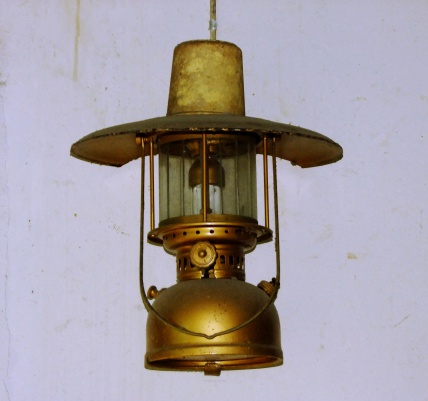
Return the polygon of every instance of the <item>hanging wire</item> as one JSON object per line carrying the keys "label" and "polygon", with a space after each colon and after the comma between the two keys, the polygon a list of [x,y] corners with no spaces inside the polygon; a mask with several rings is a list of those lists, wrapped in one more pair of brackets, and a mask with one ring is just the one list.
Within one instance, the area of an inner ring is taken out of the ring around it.
{"label": "hanging wire", "polygon": [[216,0],[210,0],[210,17],[209,24],[210,36],[210,40],[215,41],[216,39],[217,24],[216,15]]}

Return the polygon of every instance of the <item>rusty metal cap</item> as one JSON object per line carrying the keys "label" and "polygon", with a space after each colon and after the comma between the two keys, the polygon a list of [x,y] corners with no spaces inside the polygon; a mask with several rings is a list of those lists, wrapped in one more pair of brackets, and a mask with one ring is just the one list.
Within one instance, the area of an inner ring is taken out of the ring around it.
{"label": "rusty metal cap", "polygon": [[173,59],[167,115],[190,113],[194,114],[203,113],[223,113],[239,115],[245,115],[245,108],[243,74],[242,55],[240,48],[230,42],[199,40],[180,43],[175,47]]}

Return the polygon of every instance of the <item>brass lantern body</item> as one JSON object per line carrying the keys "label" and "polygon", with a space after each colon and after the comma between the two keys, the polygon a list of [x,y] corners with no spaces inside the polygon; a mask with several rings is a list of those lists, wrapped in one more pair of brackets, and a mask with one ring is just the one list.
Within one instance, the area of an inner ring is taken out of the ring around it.
{"label": "brass lantern body", "polygon": [[[218,376],[222,370],[270,367],[282,364],[279,317],[268,292],[245,282],[245,255],[253,250],[259,242],[271,239],[272,233],[269,228],[258,225],[255,166],[255,149],[261,138],[257,133],[187,132],[163,135],[158,141],[161,220],[158,227],[150,231],[148,238],[153,244],[161,244],[167,252],[176,256],[177,284],[159,292],[151,290],[155,298],[148,315],[145,366],[150,369],[199,371]],[[221,42],[191,41],[178,45],[174,52],[168,108],[168,115],[203,115],[219,113],[241,116],[245,114],[243,83],[242,55],[239,48],[232,44]]]}
{"label": "brass lantern body", "polygon": [[[219,374],[220,370],[258,368],[281,365],[282,359],[279,317],[273,304],[255,320],[239,330],[210,339],[184,334],[171,327],[166,325],[150,312],[147,323],[147,336],[146,367],[153,369],[203,371],[207,374]],[[153,305],[165,318],[172,321],[177,325],[199,333],[212,334],[241,324],[259,311],[266,303],[269,297],[263,290],[243,281],[231,279],[203,279],[183,281],[159,293]]]}
{"label": "brass lantern body", "polygon": [[[283,358],[281,347],[279,319],[274,303],[279,286],[279,251],[276,179],[276,156],[303,167],[313,167],[335,162],[342,158],[342,148],[332,140],[318,133],[303,128],[245,116],[244,88],[241,50],[233,44],[219,41],[192,41],[179,44],[174,51],[167,116],[103,129],[81,139],[72,146],[70,154],[83,160],[118,167],[142,156],[142,205],[140,261],[140,283],[143,302],[148,309],[146,367],[150,369],[202,371],[216,376],[223,370],[271,367],[281,365]],[[144,224],[144,160],[147,155],[150,160],[150,231],[147,237],[149,243],[159,245],[176,258],[177,284],[159,291],[154,287],[144,290],[143,262]],[[258,244],[272,240],[273,234],[269,226],[269,212],[267,158],[272,155],[273,166],[277,269],[277,277],[270,282],[264,281],[257,286],[245,282],[246,257]],[[263,154],[265,225],[259,225],[257,218],[257,194],[255,174],[256,153]],[[154,206],[154,157],[159,154],[160,220],[156,228]]]}

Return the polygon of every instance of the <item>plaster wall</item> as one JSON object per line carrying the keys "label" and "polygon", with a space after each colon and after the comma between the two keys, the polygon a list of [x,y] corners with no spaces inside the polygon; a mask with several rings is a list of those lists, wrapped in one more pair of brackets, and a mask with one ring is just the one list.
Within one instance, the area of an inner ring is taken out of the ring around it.
{"label": "plaster wall", "polygon": [[[428,6],[427,1],[284,1],[280,0],[217,2],[218,39],[234,42],[243,49],[247,115],[300,125],[328,135],[344,147],[344,159],[337,164],[306,170],[279,162],[281,237],[283,280],[277,304],[282,326],[284,366],[272,369],[223,373],[218,379],[199,374],[154,372],[143,369],[146,312],[141,304],[138,287],[139,161],[117,169],[88,164],[69,157],[70,145],[85,134],[107,126],[165,115],[173,47],[184,40],[208,38],[208,1],[178,2],[170,0],[44,1],[2,1],[0,23],[0,401],[155,400],[261,400],[428,400],[428,232],[428,76],[427,72]],[[158,248],[146,246],[147,281],[160,287],[174,284],[174,260]],[[259,247],[247,260],[248,280],[254,283],[274,275],[273,245]]]}

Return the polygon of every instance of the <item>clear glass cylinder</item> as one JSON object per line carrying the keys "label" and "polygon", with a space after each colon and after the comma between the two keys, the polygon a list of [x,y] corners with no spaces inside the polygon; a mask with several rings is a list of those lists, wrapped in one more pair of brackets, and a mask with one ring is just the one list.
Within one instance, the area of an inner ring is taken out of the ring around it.
{"label": "clear glass cylinder", "polygon": [[[192,220],[186,216],[195,216],[203,214],[203,178],[205,173],[207,189],[206,206],[210,219],[221,220],[221,215],[234,215],[257,220],[256,160],[255,144],[256,138],[251,136],[221,135],[207,135],[205,159],[203,153],[202,136],[193,135],[188,139],[175,140],[171,137],[165,138],[159,146],[159,216],[160,224],[167,224],[168,220],[183,217],[183,222]],[[207,161],[204,169],[203,160]]]}

